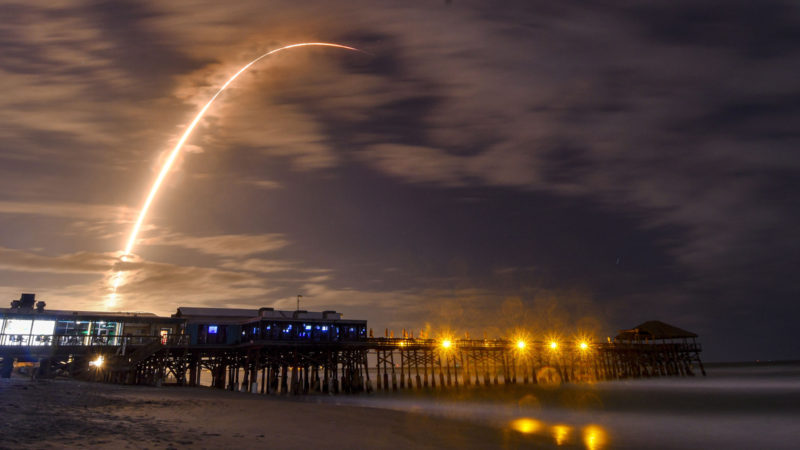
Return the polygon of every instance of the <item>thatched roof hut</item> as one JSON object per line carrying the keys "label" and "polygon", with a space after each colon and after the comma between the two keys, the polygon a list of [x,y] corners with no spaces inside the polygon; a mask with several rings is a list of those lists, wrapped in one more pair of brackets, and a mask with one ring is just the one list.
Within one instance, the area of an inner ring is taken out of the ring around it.
{"label": "thatched roof hut", "polygon": [[659,340],[698,338],[697,334],[665,323],[660,321],[648,321],[628,330],[620,330],[620,333],[616,336],[615,340],[624,341]]}

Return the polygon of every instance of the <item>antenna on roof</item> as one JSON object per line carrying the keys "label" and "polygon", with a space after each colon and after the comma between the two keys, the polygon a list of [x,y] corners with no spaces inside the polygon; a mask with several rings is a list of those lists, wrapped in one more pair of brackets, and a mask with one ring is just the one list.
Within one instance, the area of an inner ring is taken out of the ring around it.
{"label": "antenna on roof", "polygon": [[300,311],[300,298],[302,298],[302,296],[303,295],[299,294],[297,296],[297,311]]}

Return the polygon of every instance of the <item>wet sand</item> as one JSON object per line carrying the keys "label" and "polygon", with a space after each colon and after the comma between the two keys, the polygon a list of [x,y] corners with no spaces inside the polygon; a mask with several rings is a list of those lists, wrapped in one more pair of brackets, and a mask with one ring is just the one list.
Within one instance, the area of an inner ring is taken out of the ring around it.
{"label": "wet sand", "polygon": [[278,397],[201,388],[123,386],[63,380],[31,381],[22,377],[0,381],[0,449],[35,448],[257,448],[441,448],[475,449],[498,448],[580,448],[593,450],[627,448],[679,449],[684,448],[795,449],[800,441],[800,363],[709,367],[709,377],[644,379],[551,387],[524,385],[428,392],[413,391],[359,395]]}
{"label": "wet sand", "polygon": [[63,380],[33,381],[13,378],[0,381],[0,448],[194,448],[316,448],[321,446],[340,448],[460,448],[537,448],[553,446],[544,438],[524,435],[515,431],[483,426],[468,422],[410,412],[335,404],[331,398],[304,398],[300,400],[198,388],[124,386]]}

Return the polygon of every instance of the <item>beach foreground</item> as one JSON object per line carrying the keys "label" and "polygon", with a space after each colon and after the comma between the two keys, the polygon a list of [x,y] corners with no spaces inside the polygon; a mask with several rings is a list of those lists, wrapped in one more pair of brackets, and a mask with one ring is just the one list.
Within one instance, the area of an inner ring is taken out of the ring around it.
{"label": "beach foreground", "polygon": [[343,448],[580,448],[594,450],[620,448],[798,448],[800,428],[800,364],[779,365],[724,366],[711,368],[708,377],[651,379],[544,387],[531,385],[431,392],[381,393],[362,395],[276,397],[203,388],[126,386],[63,380],[32,381],[24,378],[0,379],[0,448],[244,448],[306,448],[324,446]]}
{"label": "beach foreground", "polygon": [[520,447],[535,444],[547,445],[545,438],[535,439],[513,432],[440,417],[434,418],[416,413],[315,402],[307,398],[302,401],[201,388],[125,386],[64,380],[34,381],[23,379],[0,380],[0,448],[157,448],[315,448],[321,445],[343,448],[455,448]]}

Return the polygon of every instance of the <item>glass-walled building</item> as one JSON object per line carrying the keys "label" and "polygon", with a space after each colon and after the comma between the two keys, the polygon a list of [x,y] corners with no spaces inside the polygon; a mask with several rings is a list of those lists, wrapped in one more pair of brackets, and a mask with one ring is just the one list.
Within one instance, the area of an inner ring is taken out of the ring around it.
{"label": "glass-walled building", "polygon": [[44,311],[21,310],[13,309],[0,309],[0,346],[45,346],[49,345],[70,346],[121,345],[123,336],[131,343],[137,339],[142,340],[156,336],[166,339],[170,335],[182,333],[182,321],[167,317],[160,317],[150,313],[122,313],[48,310]]}

